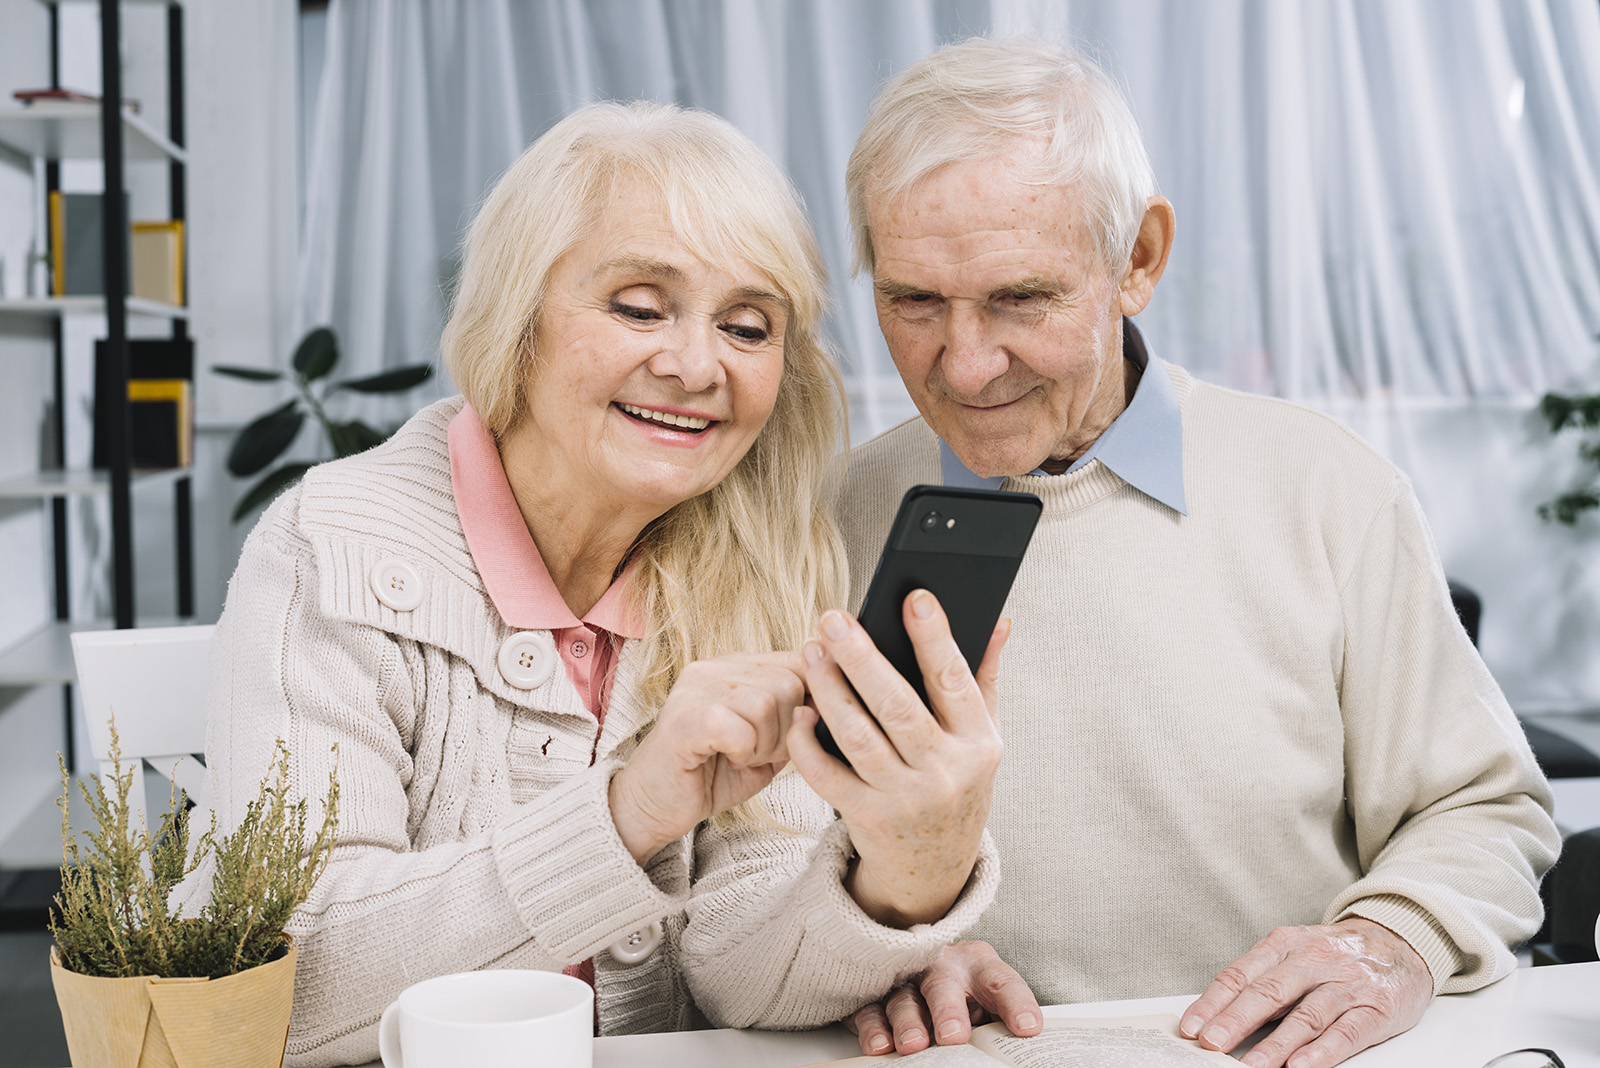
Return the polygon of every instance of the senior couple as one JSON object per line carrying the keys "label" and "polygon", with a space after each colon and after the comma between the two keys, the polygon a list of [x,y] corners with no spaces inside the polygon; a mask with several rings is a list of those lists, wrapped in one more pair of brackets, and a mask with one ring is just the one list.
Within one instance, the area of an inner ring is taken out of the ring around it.
{"label": "senior couple", "polygon": [[[1132,324],[1160,280],[1175,233],[1129,109],[1091,63],[1038,42],[976,40],[945,48],[896,76],[876,101],[846,174],[860,267],[871,275],[882,333],[920,415],[855,451],[831,508],[845,415],[839,378],[821,333],[824,270],[797,197],[776,167],[722,119],[656,105],[594,105],[555,125],[509,169],[476,216],[442,350],[462,396],[423,409],[379,449],[317,468],[269,509],[246,543],[217,636],[207,756],[221,824],[237,823],[281,735],[294,751],[296,786],[315,797],[337,744],[342,819],[333,860],[291,927],[301,946],[289,1054],[296,1065],[370,1061],[380,1012],[409,983],[484,967],[564,969],[594,983],[602,1035],[714,1025],[798,1029],[846,1019],[872,1054],[960,1041],[988,1013],[1024,1035],[1041,1028],[1039,1004],[1201,992],[1181,1030],[1223,1051],[1280,1017],[1247,1065],[1326,1066],[1413,1025],[1435,993],[1473,989],[1504,975],[1541,916],[1536,883],[1557,849],[1548,790],[1500,693],[1454,617],[1424,520],[1405,476],[1331,420],[1289,404],[1208,386],[1150,353]],[[1045,502],[1035,541],[979,669],[969,673],[932,595],[912,593],[903,609],[930,694],[925,707],[851,618],[904,489],[939,482],[1031,491]],[[817,744],[819,717],[850,759],[847,767]]]}

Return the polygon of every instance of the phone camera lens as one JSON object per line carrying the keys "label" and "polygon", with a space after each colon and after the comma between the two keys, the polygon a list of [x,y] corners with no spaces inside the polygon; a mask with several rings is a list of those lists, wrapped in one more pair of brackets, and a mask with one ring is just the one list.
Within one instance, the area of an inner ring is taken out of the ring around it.
{"label": "phone camera lens", "polygon": [[931,532],[938,526],[942,517],[938,511],[929,511],[922,519],[920,524],[923,530]]}

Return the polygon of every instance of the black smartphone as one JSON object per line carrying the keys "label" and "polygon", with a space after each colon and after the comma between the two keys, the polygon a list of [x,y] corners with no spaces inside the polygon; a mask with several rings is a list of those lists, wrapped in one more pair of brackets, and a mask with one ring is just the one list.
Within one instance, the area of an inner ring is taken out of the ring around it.
{"label": "black smartphone", "polygon": [[[981,661],[1043,508],[1035,495],[999,491],[918,485],[905,493],[857,617],[881,653],[909,681],[924,704],[928,698],[902,614],[905,597],[920,587],[934,593],[948,618],[954,640],[974,673]],[[825,750],[848,763],[824,723],[818,722],[817,735]]]}

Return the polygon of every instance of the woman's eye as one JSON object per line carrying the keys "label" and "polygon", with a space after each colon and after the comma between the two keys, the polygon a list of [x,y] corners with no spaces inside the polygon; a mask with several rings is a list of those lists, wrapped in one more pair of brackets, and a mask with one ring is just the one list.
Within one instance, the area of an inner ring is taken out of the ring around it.
{"label": "woman's eye", "polygon": [[759,342],[767,340],[769,332],[765,326],[740,323],[730,323],[723,326],[724,331],[741,340],[748,342]]}
{"label": "woman's eye", "polygon": [[612,311],[625,317],[642,322],[656,321],[663,318],[662,314],[654,309],[640,306],[614,302],[612,306]]}

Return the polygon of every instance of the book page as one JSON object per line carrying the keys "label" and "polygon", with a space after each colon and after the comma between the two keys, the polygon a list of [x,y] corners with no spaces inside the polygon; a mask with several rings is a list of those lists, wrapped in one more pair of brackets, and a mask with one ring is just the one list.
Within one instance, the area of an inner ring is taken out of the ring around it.
{"label": "book page", "polygon": [[1178,1035],[1178,1018],[1175,1014],[1116,1018],[1046,1018],[1042,1034],[1031,1038],[1014,1037],[1003,1024],[994,1023],[975,1028],[969,1045],[933,1047],[911,1055],[866,1056],[812,1066],[816,1068],[867,1068],[893,1061],[915,1062],[909,1068],[997,1068],[997,1064],[1020,1068],[1215,1068],[1238,1065],[1234,1059],[1218,1052],[1205,1050]]}
{"label": "book page", "polygon": [[1046,1018],[1043,1033],[1031,1038],[1016,1038],[1002,1024],[989,1024],[974,1030],[972,1044],[1013,1068],[1203,1068],[1238,1064],[1230,1056],[1207,1050],[1178,1035],[1178,1016],[1171,1015],[1115,1018]]}
{"label": "book page", "polygon": [[812,1066],[810,1068],[870,1068],[900,1061],[915,1062],[913,1068],[1002,1068],[1001,1064],[989,1055],[971,1045],[964,1044],[953,1046],[934,1046],[913,1054],[903,1055],[896,1053],[874,1056],[864,1056]]}

